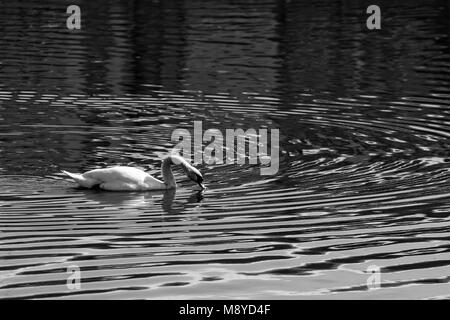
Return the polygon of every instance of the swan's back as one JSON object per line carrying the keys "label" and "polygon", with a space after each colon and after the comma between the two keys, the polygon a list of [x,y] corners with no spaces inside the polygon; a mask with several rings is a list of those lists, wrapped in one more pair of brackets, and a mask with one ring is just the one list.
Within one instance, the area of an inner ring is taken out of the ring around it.
{"label": "swan's back", "polygon": [[144,181],[149,175],[143,171],[139,169],[131,167],[119,166],[107,168],[96,169],[89,171],[83,174],[84,178],[95,179],[101,183],[117,181],[128,182],[139,184],[145,183]]}
{"label": "swan's back", "polygon": [[137,168],[121,166],[100,169],[96,169],[80,174],[75,174],[62,170],[63,173],[69,176],[77,182],[82,187],[91,188],[97,185],[102,189],[116,191],[128,191],[166,189],[165,183],[151,176],[145,172]]}

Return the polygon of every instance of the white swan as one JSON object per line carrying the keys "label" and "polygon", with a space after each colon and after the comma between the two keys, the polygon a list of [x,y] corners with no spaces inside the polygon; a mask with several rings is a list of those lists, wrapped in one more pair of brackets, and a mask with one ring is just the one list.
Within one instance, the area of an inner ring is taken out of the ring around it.
{"label": "white swan", "polygon": [[137,168],[122,166],[100,169],[96,169],[80,174],[75,174],[62,170],[62,172],[76,181],[80,187],[89,188],[97,186],[104,190],[115,191],[137,191],[156,190],[171,189],[176,188],[176,182],[171,167],[172,164],[181,165],[188,177],[199,185],[202,189],[206,189],[203,184],[203,178],[200,172],[186,161],[183,157],[176,155],[169,155],[163,159],[161,169],[163,181],[158,180],[147,173]]}

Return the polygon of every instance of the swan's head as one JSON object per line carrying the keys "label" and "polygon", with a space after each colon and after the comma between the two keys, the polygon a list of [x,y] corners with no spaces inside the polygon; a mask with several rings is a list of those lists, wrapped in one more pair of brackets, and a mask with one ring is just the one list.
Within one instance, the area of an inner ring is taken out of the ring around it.
{"label": "swan's head", "polygon": [[203,185],[203,177],[199,170],[194,167],[182,157],[178,155],[171,155],[170,158],[173,164],[177,165],[181,165],[186,174],[188,178],[198,184],[202,189],[202,190],[207,188]]}
{"label": "swan's head", "polygon": [[203,184],[203,177],[199,170],[194,167],[189,165],[190,167],[191,168],[187,168],[186,173],[189,178],[193,181],[197,183],[202,189],[206,189],[206,188]]}

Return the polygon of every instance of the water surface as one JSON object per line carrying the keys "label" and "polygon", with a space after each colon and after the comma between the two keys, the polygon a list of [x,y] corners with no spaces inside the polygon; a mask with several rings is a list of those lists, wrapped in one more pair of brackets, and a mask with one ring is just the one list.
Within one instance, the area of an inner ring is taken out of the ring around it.
{"label": "water surface", "polygon": [[[314,5],[298,1],[193,1],[117,3],[20,1],[0,4],[0,298],[191,299],[343,299],[449,298],[450,156],[450,82],[449,9],[446,1],[432,1],[425,4],[380,1],[383,17],[382,31],[365,30],[365,7],[357,2],[314,1]],[[160,158],[176,144],[169,139],[176,128],[193,129],[193,121],[201,121],[206,128],[280,129],[280,169],[275,176],[260,176],[260,165],[245,164],[199,165],[209,189],[200,194],[177,169],[178,191],[112,193],[74,188],[74,184],[60,173],[60,169],[76,172],[112,165],[140,166],[159,177]],[[72,31],[65,29],[66,5],[79,4],[83,15],[82,30]],[[81,268],[81,290],[67,288],[68,268],[74,266]],[[371,265],[381,269],[381,288],[373,291],[366,285]]]}

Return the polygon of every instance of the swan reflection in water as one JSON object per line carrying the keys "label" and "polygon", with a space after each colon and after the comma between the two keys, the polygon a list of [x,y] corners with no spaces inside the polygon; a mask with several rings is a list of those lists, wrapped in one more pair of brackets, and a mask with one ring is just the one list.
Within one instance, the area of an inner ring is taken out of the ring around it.
{"label": "swan reflection in water", "polygon": [[131,192],[105,192],[101,190],[80,188],[76,187],[77,192],[82,192],[87,200],[97,203],[102,206],[125,210],[130,209],[149,209],[157,207],[159,203],[164,212],[174,214],[183,212],[189,204],[197,203],[201,203],[204,197],[204,190],[194,191],[188,195],[186,192],[179,192],[179,200],[177,201],[176,193],[177,189],[167,189],[163,191]]}

